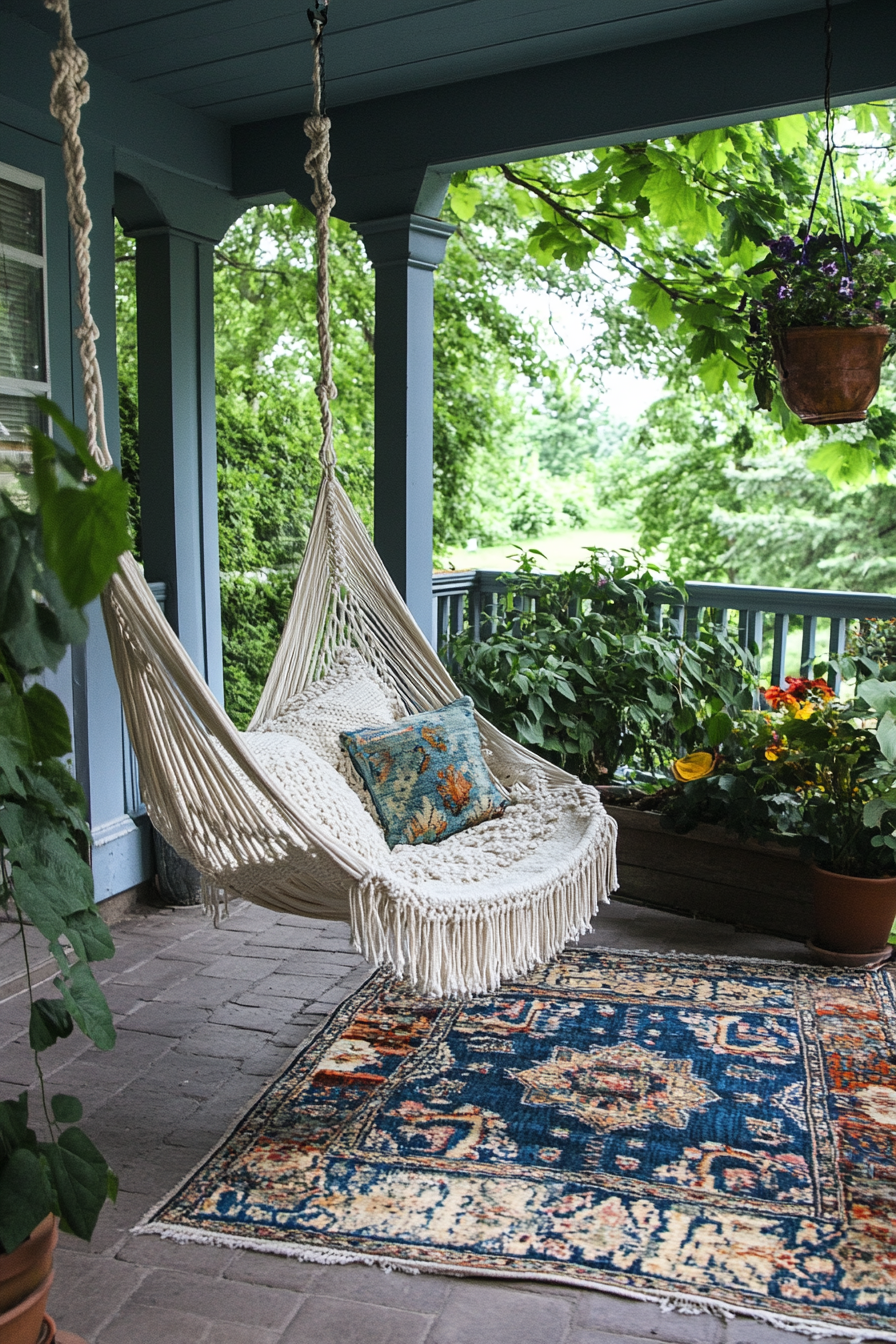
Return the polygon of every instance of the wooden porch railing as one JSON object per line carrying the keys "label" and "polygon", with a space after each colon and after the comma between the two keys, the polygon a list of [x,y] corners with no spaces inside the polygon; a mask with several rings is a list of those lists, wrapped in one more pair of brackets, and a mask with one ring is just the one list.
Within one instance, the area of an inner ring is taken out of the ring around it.
{"label": "wooden porch railing", "polygon": [[[802,618],[800,675],[808,675],[816,658],[836,657],[844,652],[849,625],[864,618],[896,618],[896,596],[878,593],[781,588],[694,582],[687,585],[687,604],[653,608],[652,617],[658,625],[665,614],[675,629],[686,638],[695,634],[703,614],[708,611],[715,626],[733,631],[732,615],[736,613],[738,643],[757,652],[764,672],[770,651],[769,685],[784,683],[789,625],[794,617]],[[500,614],[521,605],[513,593],[512,575],[503,577],[500,571],[473,570],[433,574],[433,594],[438,649],[450,648],[451,639],[465,626],[471,626],[476,640],[486,638]],[[818,650],[819,623],[828,625],[827,649]],[[840,677],[831,676],[836,690]]]}

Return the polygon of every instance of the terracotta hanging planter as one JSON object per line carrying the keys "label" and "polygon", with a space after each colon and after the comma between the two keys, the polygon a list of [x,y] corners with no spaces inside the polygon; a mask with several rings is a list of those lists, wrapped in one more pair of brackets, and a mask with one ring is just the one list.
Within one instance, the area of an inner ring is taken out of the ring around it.
{"label": "terracotta hanging planter", "polygon": [[875,325],[862,327],[791,327],[775,343],[775,359],[783,398],[788,406],[804,423],[817,425],[849,423],[866,419],[867,410],[879,388],[882,359],[890,332],[887,326]]}
{"label": "terracotta hanging planter", "polygon": [[896,877],[869,879],[834,873],[813,865],[811,871],[814,912],[814,935],[807,946],[829,965],[873,968],[889,959],[892,951],[888,941],[896,916]]}

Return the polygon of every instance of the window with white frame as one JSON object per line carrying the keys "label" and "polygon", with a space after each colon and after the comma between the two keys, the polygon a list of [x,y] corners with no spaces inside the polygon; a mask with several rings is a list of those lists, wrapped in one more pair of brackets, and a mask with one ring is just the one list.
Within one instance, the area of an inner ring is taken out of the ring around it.
{"label": "window with white frame", "polygon": [[34,393],[50,394],[46,331],[46,274],[44,209],[44,184],[41,178],[0,163],[0,452],[5,460],[20,459],[28,450],[27,427],[41,422],[34,401]]}

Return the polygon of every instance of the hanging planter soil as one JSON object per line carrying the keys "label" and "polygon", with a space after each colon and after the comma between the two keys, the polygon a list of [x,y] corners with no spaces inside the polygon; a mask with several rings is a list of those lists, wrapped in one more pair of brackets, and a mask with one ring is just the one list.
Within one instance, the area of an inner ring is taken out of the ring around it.
{"label": "hanging planter soil", "polygon": [[889,959],[892,949],[887,942],[896,917],[896,877],[869,879],[837,874],[813,865],[811,871],[814,912],[814,932],[809,948],[828,964],[871,968]]}
{"label": "hanging planter soil", "polygon": [[882,358],[891,331],[884,325],[861,327],[793,327],[785,331],[776,345],[776,362],[782,395],[787,405],[804,423],[820,425],[863,421],[879,387]]}

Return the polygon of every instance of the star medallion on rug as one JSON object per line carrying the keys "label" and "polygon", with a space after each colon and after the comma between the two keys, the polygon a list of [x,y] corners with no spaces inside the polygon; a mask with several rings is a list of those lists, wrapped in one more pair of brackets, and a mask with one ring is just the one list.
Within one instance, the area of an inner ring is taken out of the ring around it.
{"label": "star medallion on rug", "polygon": [[550,1280],[693,1308],[753,1316],[798,1331],[896,1341],[896,1003],[888,973],[851,973],[789,963],[575,949],[491,995],[461,1001],[421,1000],[383,972],[374,973],[264,1091],[214,1152],[138,1228],[183,1240],[222,1243],[326,1262],[362,1260],[401,1268]]}

